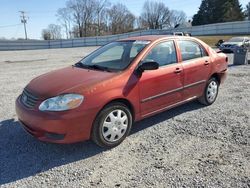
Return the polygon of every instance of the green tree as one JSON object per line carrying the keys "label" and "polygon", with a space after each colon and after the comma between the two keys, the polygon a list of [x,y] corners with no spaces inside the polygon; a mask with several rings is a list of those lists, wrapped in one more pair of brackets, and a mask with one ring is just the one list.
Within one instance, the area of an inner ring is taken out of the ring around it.
{"label": "green tree", "polygon": [[222,15],[223,20],[221,20],[225,22],[232,21],[240,21],[244,20],[244,14],[241,6],[238,0],[227,0],[222,6],[223,10],[222,8],[223,17]]}
{"label": "green tree", "polygon": [[246,16],[248,19],[249,21],[250,19],[250,2],[249,2],[246,7],[246,11],[245,12]]}
{"label": "green tree", "polygon": [[244,14],[242,10],[242,8],[239,2],[239,0],[202,0],[199,10],[194,16],[193,19],[193,25],[200,25],[207,24],[224,22],[235,21],[240,21],[244,20]]}

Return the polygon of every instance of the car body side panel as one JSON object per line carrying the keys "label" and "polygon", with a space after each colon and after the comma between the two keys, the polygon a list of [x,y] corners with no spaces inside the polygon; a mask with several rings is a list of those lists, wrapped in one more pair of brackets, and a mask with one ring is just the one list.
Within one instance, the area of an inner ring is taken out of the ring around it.
{"label": "car body side panel", "polygon": [[186,99],[195,96],[199,97],[200,96],[203,94],[204,88],[209,77],[209,75],[211,67],[211,61],[209,57],[202,57],[204,58],[195,59],[183,62],[182,61],[184,72],[184,83],[183,98]]}
{"label": "car body side panel", "polygon": [[211,48],[210,52],[210,56],[212,61],[212,68],[210,74],[210,75],[217,74],[215,75],[219,76],[220,82],[222,84],[226,78],[227,74],[228,64],[228,58],[226,54],[222,53],[217,53],[213,50]]}
{"label": "car body side panel", "polygon": [[143,73],[141,78],[140,79],[140,87],[139,85],[140,97],[141,113],[144,117],[145,114],[150,113],[166,106],[171,105],[178,102],[182,100],[183,78],[182,80],[183,74],[183,72],[177,73],[175,73],[176,68],[180,68],[182,71],[182,65],[178,63],[177,63],[175,64],[174,64],[162,67],[157,70],[151,71],[147,71]]}
{"label": "car body side panel", "polygon": [[94,108],[99,109],[97,113],[106,105],[112,101],[122,99],[128,101],[131,105],[134,111],[135,120],[139,118],[140,111],[139,104],[138,77],[130,72],[128,72],[124,74],[121,74],[111,79],[105,81],[86,89],[83,92],[86,100],[84,101],[85,103],[80,107],[84,110],[86,108]]}
{"label": "car body side panel", "polygon": [[193,97],[200,97],[203,93],[206,83],[209,78],[212,67],[211,62],[212,64],[212,60],[210,57],[210,53],[209,53],[206,45],[201,42],[203,41],[195,40],[188,40],[194,42],[200,45],[207,52],[207,56],[201,57],[203,58],[198,58],[185,61],[182,61],[182,57],[180,48],[178,44],[178,40],[176,40],[178,49],[178,54],[179,62],[182,64],[184,72],[183,79],[183,100],[186,100]]}

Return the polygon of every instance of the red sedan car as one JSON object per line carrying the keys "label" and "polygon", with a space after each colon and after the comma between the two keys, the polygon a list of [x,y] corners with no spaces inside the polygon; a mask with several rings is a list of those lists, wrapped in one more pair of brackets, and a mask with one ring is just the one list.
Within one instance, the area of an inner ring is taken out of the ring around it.
{"label": "red sedan car", "polygon": [[16,110],[19,120],[26,131],[40,140],[55,143],[72,143],[91,139],[101,147],[114,147],[121,143],[129,133],[133,122],[137,121],[163,111],[196,99],[205,105],[210,105],[215,102],[220,84],[224,81],[227,69],[227,57],[222,53],[217,53],[207,45],[196,38],[172,36],[140,36],[117,41],[106,45],[98,49],[74,65],[42,75],[32,80],[25,88],[23,92],[16,100]]}

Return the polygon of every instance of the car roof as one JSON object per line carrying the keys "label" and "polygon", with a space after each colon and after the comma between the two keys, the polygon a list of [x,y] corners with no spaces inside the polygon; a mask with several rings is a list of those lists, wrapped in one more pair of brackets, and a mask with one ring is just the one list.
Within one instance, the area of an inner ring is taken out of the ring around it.
{"label": "car roof", "polygon": [[162,39],[187,39],[187,38],[191,39],[192,37],[185,36],[181,36],[167,35],[144,35],[146,36],[141,36],[131,37],[124,39],[118,40],[121,41],[133,40],[144,41],[151,41],[151,42]]}

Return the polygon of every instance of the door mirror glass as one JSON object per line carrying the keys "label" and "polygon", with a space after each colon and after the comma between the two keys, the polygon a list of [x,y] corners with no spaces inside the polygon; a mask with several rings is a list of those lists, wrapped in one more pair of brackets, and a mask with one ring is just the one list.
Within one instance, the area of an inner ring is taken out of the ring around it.
{"label": "door mirror glass", "polygon": [[140,72],[144,72],[146,70],[155,70],[159,68],[159,64],[156,62],[152,61],[150,62],[143,62],[138,68],[138,69]]}

